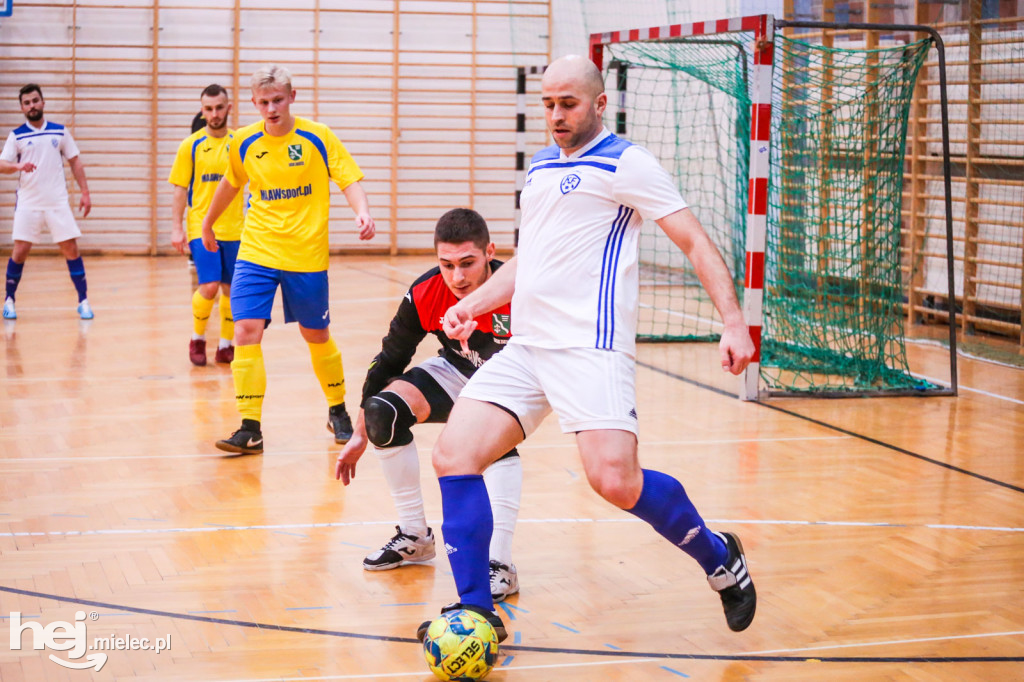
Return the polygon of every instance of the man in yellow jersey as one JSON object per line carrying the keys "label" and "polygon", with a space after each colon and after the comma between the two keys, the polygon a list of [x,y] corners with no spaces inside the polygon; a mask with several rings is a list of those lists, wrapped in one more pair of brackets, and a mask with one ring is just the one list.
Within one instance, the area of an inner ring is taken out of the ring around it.
{"label": "man in yellow jersey", "polygon": [[274,65],[259,69],[251,78],[252,98],[263,120],[237,130],[230,146],[228,170],[217,189],[203,224],[203,243],[209,251],[218,250],[213,225],[248,181],[251,198],[231,288],[231,305],[235,320],[235,357],[232,366],[237,405],[243,425],[228,438],[215,443],[219,449],[236,454],[261,454],[264,448],[260,424],[266,377],[260,344],[278,285],[281,289],[286,323],[296,321],[310,349],[313,367],[329,404],[328,426],[338,443],[346,443],[352,437],[352,424],[345,408],[345,387],[341,355],[329,332],[328,267],[328,219],[331,180],[340,187],[355,215],[360,240],[370,240],[376,232],[365,192],[359,182],[364,176],[337,136],[325,125],[291,115],[290,108],[296,97],[288,70]]}
{"label": "man in yellow jersey", "polygon": [[[184,254],[186,241],[194,262],[199,285],[192,298],[193,332],[189,347],[189,358],[194,365],[203,366],[207,364],[205,332],[219,287],[220,339],[214,360],[219,363],[231,363],[234,355],[234,326],[230,303],[230,285],[238,253],[243,219],[242,193],[237,194],[212,227],[218,247],[216,252],[207,251],[202,242],[202,221],[209,208],[218,184],[223,177],[228,165],[228,148],[234,134],[226,126],[231,107],[226,89],[218,84],[212,84],[203,90],[200,99],[205,126],[183,140],[179,148],[168,179],[173,186],[171,243],[179,253]],[[187,205],[187,230],[181,227]]]}

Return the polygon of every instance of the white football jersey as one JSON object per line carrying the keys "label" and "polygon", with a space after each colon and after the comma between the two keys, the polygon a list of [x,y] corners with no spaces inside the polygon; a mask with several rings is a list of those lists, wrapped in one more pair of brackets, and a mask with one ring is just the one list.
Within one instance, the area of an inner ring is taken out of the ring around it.
{"label": "white football jersey", "polygon": [[79,150],[70,134],[63,125],[47,121],[42,128],[36,128],[27,122],[10,132],[0,155],[0,159],[14,163],[28,161],[37,166],[33,172],[20,174],[19,187],[17,191],[17,207],[35,209],[54,208],[68,203],[67,185],[64,170],[64,159],[72,159],[79,155]]}
{"label": "white football jersey", "polygon": [[522,219],[519,234],[516,282],[512,305],[512,342],[546,348],[594,348],[619,351],[634,355],[639,293],[638,246],[640,228],[644,220],[657,220],[687,207],[669,173],[649,151],[603,130],[595,139],[569,157],[554,145],[533,156],[521,196]]}

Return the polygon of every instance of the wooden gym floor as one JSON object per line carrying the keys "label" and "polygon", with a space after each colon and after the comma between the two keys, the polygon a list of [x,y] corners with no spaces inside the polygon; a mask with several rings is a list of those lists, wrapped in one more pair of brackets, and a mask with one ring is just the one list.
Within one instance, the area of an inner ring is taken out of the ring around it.
{"label": "wooden gym floor", "polygon": [[[86,258],[94,322],[78,321],[73,290],[62,260],[39,256],[29,260],[18,296],[19,318],[0,338],[0,675],[3,682],[50,680],[268,680],[433,679],[412,636],[416,625],[456,596],[446,560],[377,574],[362,571],[361,558],[393,534],[394,512],[375,458],[367,452],[349,489],[332,479],[337,447],[325,427],[326,408],[297,328],[282,325],[278,306],[264,342],[268,377],[264,456],[224,459],[211,443],[238,428],[229,367],[189,365],[189,278],[184,259]],[[747,633],[731,634],[698,566],[633,518],[601,501],[586,485],[571,439],[550,418],[522,449],[526,480],[514,551],[523,590],[501,609],[511,635],[489,680],[549,680],[1022,680],[1024,664],[1024,372],[982,362],[961,360],[961,397],[739,402],[710,345],[640,346],[638,380],[642,462],[678,475],[711,526],[741,534],[760,596],[757,617]],[[348,258],[331,260],[332,329],[344,353],[351,404],[356,404],[365,371],[400,297],[429,258]],[[72,651],[32,650],[33,631],[22,631],[20,650],[10,647],[11,613],[41,625],[75,621],[78,610],[88,637],[171,638],[168,651],[112,651],[100,672],[65,669],[47,656],[70,660]],[[923,375],[942,376],[945,360],[934,346],[910,345],[912,366]],[[436,531],[440,524],[440,495],[428,464],[422,470],[428,515]],[[439,426],[415,429],[424,462]],[[436,352],[429,339],[418,358]]]}

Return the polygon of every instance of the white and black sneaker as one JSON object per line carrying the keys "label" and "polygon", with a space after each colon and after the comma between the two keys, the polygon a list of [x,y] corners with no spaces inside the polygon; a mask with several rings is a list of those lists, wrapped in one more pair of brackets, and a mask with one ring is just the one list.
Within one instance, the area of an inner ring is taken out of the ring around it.
{"label": "white and black sneaker", "polygon": [[241,428],[233,433],[230,437],[216,442],[216,447],[220,450],[237,455],[263,454],[263,439],[260,429],[260,422],[243,418]]}
{"label": "white and black sneaker", "polygon": [[719,593],[723,606],[729,628],[737,632],[745,630],[751,623],[754,617],[756,606],[756,593],[752,579],[749,573],[743,549],[738,537],[732,533],[714,533],[725,542],[728,550],[728,556],[724,565],[718,567],[708,578],[709,585]]}
{"label": "white and black sneaker", "polygon": [[519,586],[516,568],[513,564],[507,565],[491,558],[489,565],[490,588],[492,599],[496,602],[500,602],[519,591]]}
{"label": "white and black sneaker", "polygon": [[432,530],[428,528],[426,536],[421,537],[404,533],[399,526],[396,526],[396,534],[383,547],[364,558],[363,563],[364,570],[373,571],[388,570],[400,567],[405,564],[416,564],[428,561],[435,557],[435,542]]}

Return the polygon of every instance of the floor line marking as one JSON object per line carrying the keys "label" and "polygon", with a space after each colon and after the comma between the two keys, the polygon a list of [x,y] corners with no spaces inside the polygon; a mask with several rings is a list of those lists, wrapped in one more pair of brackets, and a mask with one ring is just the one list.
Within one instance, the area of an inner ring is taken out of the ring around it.
{"label": "floor line marking", "polygon": [[[1008,396],[970,387],[958,382],[958,390],[967,391],[980,394],[986,396],[1020,405],[1024,405],[1024,400],[1016,399]],[[938,385],[949,386],[949,381],[911,372],[912,375]]]}
{"label": "floor line marking", "polygon": [[[140,455],[107,455],[68,457],[34,457],[0,458],[0,466],[9,463],[74,462],[86,463],[100,461],[197,459],[220,460],[225,459],[224,455],[213,453],[195,453],[190,454]],[[696,446],[735,443],[752,443],[851,440],[854,436],[849,435],[830,436],[724,439],[641,441],[639,446]],[[576,443],[529,444],[525,443],[516,447],[520,449],[533,449],[576,448]],[[274,451],[274,457],[322,455],[324,451],[316,450]],[[428,448],[424,452],[433,450]]]}
{"label": "floor line marking", "polygon": [[[140,460],[204,459],[215,461],[227,459],[224,455],[213,453],[209,454],[180,454],[158,455],[109,455],[70,457],[9,458],[0,458],[0,465],[8,463],[46,462],[75,462],[86,463],[100,461]],[[290,451],[274,452],[274,457],[324,455],[324,450]]]}
{"label": "floor line marking", "polygon": [[[773,402],[758,401],[756,405],[817,425],[835,432],[846,434],[861,440],[916,459],[948,470],[957,472],[978,480],[1020,493],[1024,493],[1024,487],[1016,485],[927,456],[874,437],[852,431],[846,428],[787,409]],[[735,393],[681,375],[649,363],[637,361],[636,365],[685,383],[735,400]]]}
{"label": "floor line marking", "polygon": [[[308,682],[312,680],[344,680],[409,677],[425,678],[424,672],[382,673],[365,673],[345,675],[333,675],[310,677],[284,677],[252,678],[227,680],[223,682]],[[490,676],[505,673],[513,673],[517,671],[568,668],[581,668],[612,665],[621,665],[656,662],[661,659],[653,658],[639,658],[611,661],[599,661],[575,663],[522,666],[512,666],[504,663],[492,669]],[[507,660],[511,661],[515,656],[508,656]]]}
{"label": "floor line marking", "polygon": [[[743,653],[723,654],[618,651],[557,647],[523,646],[506,646],[506,650],[567,655],[595,656],[608,661],[629,659],[660,660],[692,660],[785,662],[898,663],[922,662],[926,663],[981,662],[1023,662],[1024,656],[798,656],[786,656]],[[0,585],[0,592],[107,609],[119,609],[133,613],[183,620],[298,634],[307,634],[383,642],[401,643],[423,646],[416,638],[291,626],[158,610],[45,593]],[[587,664],[572,663],[538,666],[543,668],[574,667]]]}
{"label": "floor line marking", "polygon": [[933,637],[894,640],[826,645],[810,647],[754,651],[750,655],[761,655],[805,652],[838,649],[843,649],[920,643],[1007,636],[1011,637],[1024,635],[1024,631],[1010,631],[1006,632],[982,633],[962,635],[952,635]]}
{"label": "floor line marking", "polygon": [[[0,532],[0,537],[48,537],[99,536],[107,535],[116,536],[133,535],[195,533],[231,531],[270,531],[280,533],[285,530],[343,528],[393,525],[393,520],[379,521],[333,522],[290,524],[273,524],[238,526],[226,525],[208,525],[197,527],[100,529],[55,531],[16,531]],[[936,524],[846,521],[827,521],[771,519],[719,519],[707,518],[707,522],[716,525],[783,525],[876,528],[922,528],[934,530],[952,530],[1024,533],[1024,527],[950,524]],[[538,519],[519,519],[517,523],[526,524],[643,523],[637,518],[542,518]],[[350,543],[340,543],[363,549],[367,547]],[[440,524],[440,519],[430,519],[430,524]],[[285,533],[307,539],[305,534]]]}

